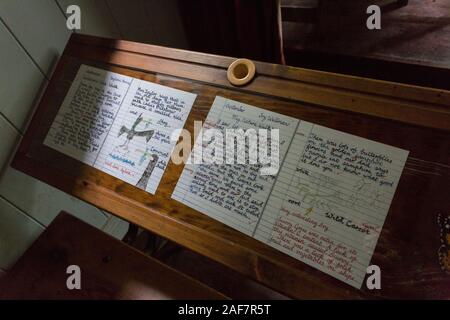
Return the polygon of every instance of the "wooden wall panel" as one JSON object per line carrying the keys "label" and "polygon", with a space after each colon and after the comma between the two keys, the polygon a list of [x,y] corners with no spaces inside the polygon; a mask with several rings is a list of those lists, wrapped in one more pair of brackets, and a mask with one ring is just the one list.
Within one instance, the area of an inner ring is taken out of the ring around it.
{"label": "wooden wall panel", "polygon": [[160,43],[160,36],[156,31],[153,21],[147,13],[145,4],[147,0],[130,0],[126,1],[120,0],[107,0],[108,5],[120,31],[122,38],[128,40],[149,43]]}
{"label": "wooden wall panel", "polygon": [[151,24],[159,39],[158,45],[159,45],[177,48],[188,49],[188,45],[187,40],[181,20],[179,9],[177,4],[177,0],[166,0],[162,1],[156,0],[146,0],[145,4],[147,15]]}
{"label": "wooden wall panel", "polygon": [[184,31],[178,6],[176,0],[167,0],[163,1],[153,0],[131,0],[127,1],[117,0],[106,0],[108,5],[120,31],[121,35],[124,40],[128,40],[159,45],[171,47],[187,49],[188,45],[187,39]]}

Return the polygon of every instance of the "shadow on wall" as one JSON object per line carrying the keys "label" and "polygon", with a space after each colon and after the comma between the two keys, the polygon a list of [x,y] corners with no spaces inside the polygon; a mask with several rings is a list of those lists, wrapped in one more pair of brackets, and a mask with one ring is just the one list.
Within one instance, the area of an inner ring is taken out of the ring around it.
{"label": "shadow on wall", "polygon": [[[26,88],[26,94],[19,93],[14,101],[3,100],[0,108],[5,120],[0,123],[0,133],[3,139],[0,161],[1,174],[0,183],[0,269],[8,269],[61,210],[68,211],[91,224],[120,237],[127,231],[123,223],[110,223],[111,216],[92,206],[12,168],[8,163],[14,154],[21,136],[25,131],[46,87],[59,58],[59,53],[63,51],[62,43],[49,33],[46,37],[47,41],[43,46],[41,36],[32,37],[28,35],[42,31],[41,27],[30,28],[26,40],[30,42],[19,44],[23,39],[17,34],[12,37],[7,33],[24,31],[14,24],[5,30],[6,40],[15,51],[0,52],[2,59],[11,66],[15,56],[21,54],[30,72],[20,72],[21,68],[12,67],[5,86],[1,88],[7,96],[12,92],[16,92],[21,88]],[[133,40],[155,44],[183,48],[188,47],[181,20],[177,0],[156,1],[152,0],[132,0],[127,2],[119,0],[58,0],[54,3],[60,8],[49,6],[42,10],[54,10],[48,13],[49,17],[34,20],[29,23],[47,24],[44,29],[55,28],[53,24],[65,22],[60,15],[66,15],[66,8],[74,3],[80,7],[82,14],[82,29],[76,32],[109,38]],[[11,13],[7,18],[12,24],[16,15],[29,15],[28,9],[15,4],[4,8],[0,15]],[[60,106],[73,78],[55,82],[62,94],[57,98],[52,97],[49,101],[53,104]],[[66,185],[66,192],[71,193],[76,186]],[[65,37],[60,34],[59,40]],[[33,56],[37,52],[41,55]],[[5,109],[5,102],[9,110]],[[43,67],[40,61],[45,62]],[[49,65],[49,70],[44,70]]]}
{"label": "shadow on wall", "polygon": [[[103,212],[97,208],[77,199],[11,167],[10,163],[16,152],[23,134],[28,126],[24,124],[20,131],[12,135],[8,148],[5,147],[2,153],[3,159],[0,180],[0,269],[8,270],[51,222],[61,210],[65,210],[96,227],[101,229],[106,226],[110,215]],[[26,123],[28,124],[49,82],[44,78],[30,108]],[[52,70],[58,61],[58,56],[52,50]],[[13,132],[13,125],[5,121],[0,129],[10,125],[10,131]],[[70,84],[59,83],[63,86],[70,86]],[[111,230],[113,234],[116,230]]]}
{"label": "shadow on wall", "polygon": [[[65,210],[98,227],[106,229],[109,222],[109,215],[86,203],[78,200],[27,175],[13,169],[8,164],[8,157],[13,155],[17,142],[25,131],[31,115],[35,110],[54,68],[63,49],[55,37],[48,35],[46,46],[42,46],[42,37],[35,37],[36,40],[21,44],[29,58],[44,75],[32,77],[27,73],[17,72],[17,68],[13,70],[10,79],[17,79],[7,91],[17,90],[24,87],[30,93],[26,100],[23,93],[18,95],[21,99],[15,103],[6,117],[11,122],[6,124],[10,138],[8,144],[2,153],[3,158],[0,164],[2,171],[0,182],[1,213],[2,217],[0,253],[1,259],[0,268],[7,268],[27,247],[35,238],[53,219],[60,210]],[[57,0],[62,15],[68,6],[74,4],[80,7],[82,14],[82,29],[76,32],[109,38],[134,40],[161,45],[183,48],[188,46],[181,20],[177,1],[134,0],[130,1],[106,0],[93,1],[87,0]],[[54,23],[66,22],[59,15],[59,10],[53,10],[48,17],[38,23],[48,23],[47,28]],[[12,22],[14,16],[21,13],[30,14],[18,6],[11,6],[5,12],[14,14],[6,18]],[[65,92],[70,85],[70,81],[58,83],[59,89]],[[32,56],[39,51],[29,45],[35,45],[41,49],[39,56]],[[75,186],[66,186],[66,192],[71,193]],[[63,96],[51,103],[62,104]],[[14,25],[9,32],[22,31]],[[21,36],[15,35],[15,41],[21,40]],[[115,233],[116,227],[112,226],[110,232]],[[41,28],[36,28],[30,31],[40,32]],[[22,111],[18,117],[18,107]],[[118,228],[123,231],[121,223]],[[45,68],[40,64],[44,61]],[[62,34],[57,38],[61,40]],[[48,11],[52,8],[49,4]],[[49,70],[44,70],[49,65]]]}

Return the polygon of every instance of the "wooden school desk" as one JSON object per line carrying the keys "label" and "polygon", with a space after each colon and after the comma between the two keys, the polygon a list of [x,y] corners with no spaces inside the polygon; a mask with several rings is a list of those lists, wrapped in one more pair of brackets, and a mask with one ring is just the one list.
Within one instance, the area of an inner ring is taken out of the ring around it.
{"label": "wooden school desk", "polygon": [[[450,298],[450,276],[439,266],[438,255],[441,239],[437,218],[438,213],[450,215],[450,92],[264,63],[256,63],[256,75],[252,82],[242,87],[233,87],[226,78],[227,68],[236,59],[124,41],[112,40],[74,34],[70,39],[13,161],[14,167],[68,193],[223,264],[284,294],[296,298]],[[171,195],[184,166],[169,163],[155,195],[147,193],[45,146],[42,142],[81,64],[90,65],[198,94],[185,127],[192,132],[194,120],[204,120],[216,95],[225,97],[408,150],[410,153],[371,262],[381,267],[382,290],[368,290],[364,284],[360,291],[210,218],[172,199]]]}

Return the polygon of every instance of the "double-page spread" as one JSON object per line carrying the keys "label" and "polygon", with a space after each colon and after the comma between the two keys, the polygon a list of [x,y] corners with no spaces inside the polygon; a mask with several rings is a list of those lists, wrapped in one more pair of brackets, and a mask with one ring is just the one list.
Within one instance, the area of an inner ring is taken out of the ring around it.
{"label": "double-page spread", "polygon": [[[407,157],[407,151],[272,112],[218,96],[214,102],[205,124],[209,128],[213,127],[219,130],[250,127],[279,129],[279,172],[274,175],[261,175],[260,171],[265,165],[261,163],[250,165],[187,164],[171,197],[191,207],[351,285],[360,288],[364,278]],[[205,149],[211,142],[199,137],[196,142],[193,153],[199,148]]]}
{"label": "double-page spread", "polygon": [[[408,155],[407,151],[236,101],[217,96],[212,106],[172,195],[174,199],[235,229],[357,288],[361,287]],[[54,121],[44,142],[48,146],[122,180],[154,194],[157,188],[179,136],[182,129],[197,95],[84,65],[80,69]]]}
{"label": "double-page spread", "polygon": [[194,94],[119,74],[88,66],[82,64],[71,87],[68,92],[44,142],[48,146],[135,186],[154,194],[158,186],[178,137],[175,130],[183,127],[196,97]]}

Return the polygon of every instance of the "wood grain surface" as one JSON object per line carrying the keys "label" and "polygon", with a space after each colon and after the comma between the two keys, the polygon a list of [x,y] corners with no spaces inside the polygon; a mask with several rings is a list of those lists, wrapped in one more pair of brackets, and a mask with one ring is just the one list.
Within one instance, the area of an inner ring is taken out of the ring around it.
{"label": "wood grain surface", "polygon": [[[195,280],[145,255],[69,214],[61,212],[52,223],[19,260],[15,266],[0,280],[0,299],[224,299],[225,296]],[[66,283],[69,276],[66,271],[69,265],[77,265],[80,269],[80,290],[68,290]]]}
{"label": "wood grain surface", "polygon": [[[228,83],[225,71],[234,58],[223,57],[124,41],[103,39],[73,34],[13,161],[13,166],[66,192],[221,263],[291,297],[300,298],[450,298],[450,276],[440,269],[437,252],[440,245],[439,230],[436,220],[438,213],[450,214],[450,92],[446,91],[269,64],[255,62],[257,75],[249,85],[237,88]],[[232,229],[172,199],[171,195],[184,165],[169,163],[155,196],[147,193],[45,146],[42,142],[81,64],[86,64],[198,94],[185,128],[193,132],[193,120],[204,120],[216,95],[232,99],[408,150],[410,153],[371,262],[380,266],[382,273],[382,290],[356,289]]]}

